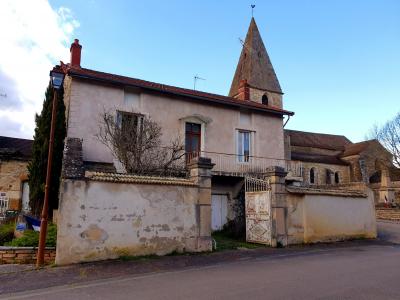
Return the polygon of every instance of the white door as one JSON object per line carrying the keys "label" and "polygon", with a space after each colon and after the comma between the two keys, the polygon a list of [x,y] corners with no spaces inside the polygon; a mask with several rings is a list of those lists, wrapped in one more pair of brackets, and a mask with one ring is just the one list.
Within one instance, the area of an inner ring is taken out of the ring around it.
{"label": "white door", "polygon": [[211,208],[212,214],[211,227],[213,231],[220,230],[224,227],[223,226],[227,223],[227,208],[228,200],[227,195],[219,195],[213,194],[212,197],[212,203]]}
{"label": "white door", "polygon": [[30,209],[29,204],[29,185],[27,181],[25,181],[24,183],[23,181],[22,194],[22,210],[25,212],[29,212]]}

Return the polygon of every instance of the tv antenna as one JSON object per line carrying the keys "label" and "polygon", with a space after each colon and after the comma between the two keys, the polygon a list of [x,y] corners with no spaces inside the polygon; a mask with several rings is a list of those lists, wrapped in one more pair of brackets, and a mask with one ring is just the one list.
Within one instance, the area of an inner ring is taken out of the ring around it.
{"label": "tv antenna", "polygon": [[196,74],[194,77],[194,88],[192,89],[196,90],[196,86],[197,80],[201,80],[205,81],[206,79],[200,77]]}
{"label": "tv antenna", "polygon": [[255,6],[253,3],[251,6],[252,17],[253,19],[253,13]]}

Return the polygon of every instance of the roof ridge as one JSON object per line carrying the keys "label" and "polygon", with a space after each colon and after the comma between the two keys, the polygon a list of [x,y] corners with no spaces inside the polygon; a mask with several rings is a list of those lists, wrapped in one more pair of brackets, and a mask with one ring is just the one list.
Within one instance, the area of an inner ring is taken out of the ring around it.
{"label": "roof ridge", "polygon": [[350,141],[353,145],[354,143],[349,140],[345,135],[341,135],[329,133],[325,133],[315,132],[306,131],[290,129],[284,129],[284,131],[289,131],[303,133],[313,134],[326,135],[334,136],[343,137]]}

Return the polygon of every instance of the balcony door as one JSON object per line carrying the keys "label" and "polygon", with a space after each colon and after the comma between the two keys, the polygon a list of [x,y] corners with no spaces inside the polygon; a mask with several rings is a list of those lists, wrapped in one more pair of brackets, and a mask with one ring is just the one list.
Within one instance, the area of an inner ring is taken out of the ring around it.
{"label": "balcony door", "polygon": [[200,156],[199,155],[201,147],[201,124],[193,123],[186,122],[185,127],[185,151],[189,160],[194,157]]}

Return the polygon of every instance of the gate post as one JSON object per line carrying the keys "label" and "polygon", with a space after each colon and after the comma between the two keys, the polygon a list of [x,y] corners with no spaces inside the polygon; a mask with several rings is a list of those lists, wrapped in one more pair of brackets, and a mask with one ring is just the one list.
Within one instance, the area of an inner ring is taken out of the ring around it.
{"label": "gate post", "polygon": [[200,157],[193,160],[188,166],[190,173],[190,178],[194,183],[198,185],[198,200],[196,204],[196,217],[198,224],[198,233],[196,251],[212,251],[211,224],[211,179],[212,175],[211,170],[214,165],[209,158]]}
{"label": "gate post", "polygon": [[271,189],[271,210],[272,226],[271,233],[272,237],[271,242],[271,246],[274,247],[287,246],[288,242],[287,235],[287,216],[288,212],[287,205],[285,183],[285,179],[287,172],[281,167],[275,166],[267,169],[267,171],[265,174],[265,180],[269,181]]}

